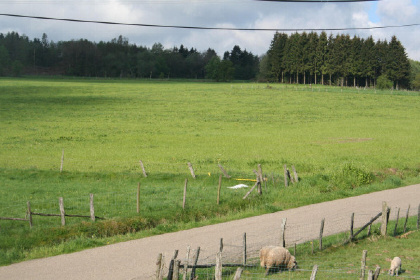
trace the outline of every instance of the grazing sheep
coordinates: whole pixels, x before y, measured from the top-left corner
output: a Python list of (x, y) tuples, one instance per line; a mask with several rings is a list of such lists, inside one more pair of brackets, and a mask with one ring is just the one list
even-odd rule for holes
[(400, 258), (398, 257), (396, 257), (392, 260), (391, 265), (389, 271), (389, 275), (394, 276), (394, 272), (396, 271), (396, 275), (397, 277), (400, 270), (401, 272), (401, 267), (402, 263)]
[(287, 268), (289, 271), (294, 269), (297, 267), (297, 263), (295, 259), (286, 248), (277, 246), (265, 246), (260, 251), (260, 263), (261, 267), (266, 267), (266, 275), (268, 275), (270, 269), (274, 267), (278, 267), (281, 271), (282, 268)]

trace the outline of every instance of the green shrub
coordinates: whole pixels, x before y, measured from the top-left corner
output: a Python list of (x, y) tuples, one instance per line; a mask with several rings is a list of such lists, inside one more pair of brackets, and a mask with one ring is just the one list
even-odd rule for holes
[(377, 88), (381, 90), (392, 89), (393, 85), (393, 83), (386, 75), (382, 75), (378, 77), (377, 82)]
[(360, 186), (365, 185), (372, 183), (374, 179), (374, 175), (372, 173), (368, 172), (361, 168), (357, 167), (350, 163), (346, 163), (341, 169), (333, 173), (330, 180), (330, 184), (335, 187), (341, 189), (352, 189)]

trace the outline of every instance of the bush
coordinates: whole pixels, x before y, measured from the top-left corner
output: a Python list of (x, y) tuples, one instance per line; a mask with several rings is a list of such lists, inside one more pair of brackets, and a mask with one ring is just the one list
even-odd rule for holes
[(373, 182), (374, 178), (373, 174), (364, 170), (361, 168), (357, 167), (350, 163), (343, 165), (342, 169), (336, 172), (331, 176), (330, 183), (334, 186), (340, 189), (352, 189), (360, 186), (369, 184)]
[(378, 77), (377, 82), (377, 88), (381, 90), (390, 89), (392, 89), (393, 85), (393, 83), (386, 75), (382, 75)]

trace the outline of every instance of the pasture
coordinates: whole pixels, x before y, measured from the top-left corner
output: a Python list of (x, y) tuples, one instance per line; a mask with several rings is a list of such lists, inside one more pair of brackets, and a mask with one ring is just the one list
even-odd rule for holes
[[(212, 83), (172, 81), (69, 79), (0, 79), (0, 216), (24, 217), (27, 200), (37, 212), (58, 211), (58, 197), (63, 196), (68, 212), (89, 212), (89, 193), (95, 193), (95, 213), (109, 220), (94, 224), (79, 218), (72, 219), (65, 228), (59, 227), (59, 218), (36, 218), (33, 230), (24, 222), (0, 221), (0, 252), (2, 265), (21, 260), (106, 244), (96, 240), (130, 232), (143, 232), (143, 236), (269, 212), (419, 182), (420, 160), (420, 99), (418, 93), (382, 91), (318, 86), (271, 85), (247, 83)], [(215, 203), (220, 172), (218, 164), (222, 165), (233, 178), (223, 180), (223, 187), (238, 184), (237, 178), (255, 179), (252, 170), (260, 163), (268, 179), (263, 196), (252, 195), (246, 200), (241, 200), (247, 189), (233, 191), (223, 188), (220, 206)], [(283, 164), (295, 166), (302, 180), (286, 190), (283, 184)], [(79, 240), (78, 245), (71, 249), (38, 251), (42, 247), (54, 246), (70, 240)], [(181, 208), (184, 182), (187, 177), (189, 181), (186, 210)], [(136, 191), (138, 182), (142, 183), (140, 214), (136, 213)], [(193, 164), (198, 179), (192, 179), (187, 166), (188, 161)], [(143, 160), (148, 176), (144, 179), (138, 161)], [(64, 153), (63, 172), (59, 172), (63, 149)]]

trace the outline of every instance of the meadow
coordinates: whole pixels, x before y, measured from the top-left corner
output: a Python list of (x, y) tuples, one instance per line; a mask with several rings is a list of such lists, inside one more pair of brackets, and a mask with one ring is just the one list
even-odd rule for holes
[[(0, 216), (25, 218), (26, 202), (30, 201), (34, 212), (58, 212), (58, 197), (64, 197), (66, 212), (74, 214), (89, 214), (89, 193), (95, 194), (95, 214), (108, 220), (94, 223), (79, 218), (69, 219), (67, 227), (60, 227), (59, 218), (35, 217), (32, 230), (25, 222), (0, 221), (0, 265), (22, 260), (73, 251), (123, 240), (270, 212), (420, 182), (420, 149), (419, 138), (420, 100), (418, 92), (384, 91), (316, 86), (245, 83), (214, 83), (174, 81), (71, 79), (3, 79), (0, 84)], [(239, 184), (235, 179), (256, 179), (252, 171), (260, 163), (268, 179), (263, 196), (251, 195), (248, 200), (241, 200), (247, 190), (228, 190), (224, 187)], [(283, 164), (295, 166), (302, 180), (286, 190), (283, 186)], [(220, 205), (215, 205), (220, 172), (218, 164), (222, 165), (233, 178), (224, 180)], [(136, 214), (136, 192), (138, 183), (142, 184), (140, 213)], [(186, 177), (188, 181), (187, 208), (182, 210), (182, 194)], [(193, 164), (198, 179), (192, 179), (187, 166), (188, 161)], [(143, 160), (148, 176), (144, 179), (138, 161)], [(64, 153), (63, 173), (59, 171), (63, 149)]]

